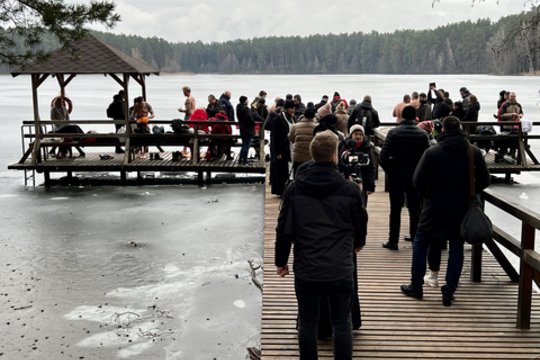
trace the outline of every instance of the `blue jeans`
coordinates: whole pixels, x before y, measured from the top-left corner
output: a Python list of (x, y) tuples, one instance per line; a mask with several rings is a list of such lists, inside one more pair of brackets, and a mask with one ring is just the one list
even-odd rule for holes
[(246, 134), (242, 135), (241, 136), (242, 142), (242, 146), (240, 152), (239, 158), (239, 162), (246, 162), (253, 137), (251, 134), (246, 135)]
[(298, 305), (298, 315), (299, 327), (298, 334), (300, 354), (300, 360), (318, 360), (318, 327), (320, 310), (321, 294), (323, 293), (327, 294), (330, 307), (334, 341), (334, 359), (343, 360), (348, 360), (352, 359), (352, 336), (351, 313), (352, 302), (354, 290), (352, 274), (343, 280), (328, 282), (321, 282), (305, 281), (295, 277), (295, 289)]
[[(430, 246), (439, 246), (439, 245), (436, 239), (432, 239), (421, 231), (418, 231), (415, 236), (413, 242), (413, 253), (411, 277), (411, 284), (413, 287), (420, 288), (424, 284), (423, 278), (426, 272), (427, 253)], [(457, 289), (463, 266), (464, 252), (464, 241), (458, 236), (449, 240), (449, 251), (446, 275), (446, 291), (453, 294)]]

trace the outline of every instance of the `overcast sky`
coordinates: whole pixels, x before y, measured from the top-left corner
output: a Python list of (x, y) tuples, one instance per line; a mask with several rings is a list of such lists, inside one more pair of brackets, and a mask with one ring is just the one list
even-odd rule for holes
[(188, 42), (201, 41), (206, 43), (271, 36), (305, 36), (311, 34), (345, 33), (378, 31), (383, 32), (405, 29), (427, 29), (450, 23), (485, 18), (495, 21), (504, 16), (518, 13), (526, 9), (526, 0), (485, 0), (471, 5), (471, 0), (442, 0), (432, 8), (432, 0), (417, 0), (413, 1), (389, 0), (239, 0), (113, 0), (117, 5), (117, 11), (123, 20), (111, 31), (121, 34), (149, 37), (155, 36), (171, 42)]

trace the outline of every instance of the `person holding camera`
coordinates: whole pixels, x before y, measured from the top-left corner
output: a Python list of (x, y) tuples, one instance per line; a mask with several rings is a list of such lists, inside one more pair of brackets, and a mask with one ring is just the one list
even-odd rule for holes
[(347, 179), (351, 180), (359, 184), (361, 188), (364, 205), (367, 206), (368, 195), (372, 194), (375, 190), (375, 168), (373, 160), (371, 145), (363, 127), (359, 124), (355, 124), (350, 129), (350, 136), (341, 142), (340, 151), (339, 166), (341, 171)]

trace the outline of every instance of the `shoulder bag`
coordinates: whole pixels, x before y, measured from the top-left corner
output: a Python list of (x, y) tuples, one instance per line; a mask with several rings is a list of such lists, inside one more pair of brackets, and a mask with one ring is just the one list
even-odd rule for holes
[(472, 245), (485, 243), (493, 238), (493, 228), (491, 220), (484, 213), (481, 202), (475, 191), (475, 169), (473, 148), (470, 144), (468, 149), (469, 157), (469, 209), (462, 220), (460, 228), (460, 234), (464, 241)]

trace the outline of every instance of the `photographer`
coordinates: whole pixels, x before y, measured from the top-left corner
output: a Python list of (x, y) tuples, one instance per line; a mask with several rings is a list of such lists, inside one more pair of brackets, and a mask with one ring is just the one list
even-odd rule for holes
[(375, 191), (375, 168), (372, 155), (371, 145), (364, 132), (364, 128), (360, 124), (355, 124), (350, 129), (350, 136), (341, 142), (340, 149), (339, 168), (346, 178), (358, 183), (361, 187), (365, 206), (367, 206), (367, 196)]

